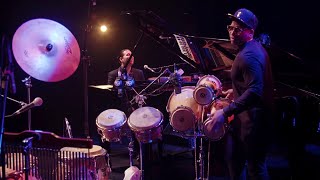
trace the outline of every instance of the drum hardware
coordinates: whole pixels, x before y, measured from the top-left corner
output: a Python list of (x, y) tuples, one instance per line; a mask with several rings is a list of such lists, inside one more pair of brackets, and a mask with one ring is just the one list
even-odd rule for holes
[(73, 137), (72, 134), (71, 126), (67, 118), (65, 116), (65, 121), (67, 133), (68, 133), (68, 137), (71, 138)]
[[(194, 133), (201, 136), (196, 136), (194, 137), (196, 138), (200, 138), (199, 155), (199, 159), (197, 160), (195, 155), (195, 162), (196, 162), (195, 166), (195, 170), (196, 176), (198, 176), (197, 165), (198, 162), (199, 168), (199, 177), (196, 178), (200, 180), (204, 180), (204, 157), (203, 140), (204, 136), (203, 135), (203, 123), (205, 112), (205, 108), (207, 108), (207, 106), (202, 106), (201, 109), (201, 117), (198, 124), (197, 125), (197, 132), (199, 133)], [(195, 149), (195, 154), (197, 154), (197, 148), (196, 148)], [(195, 140), (195, 147), (196, 147), (196, 143), (197, 142), (196, 139)], [(209, 170), (210, 169), (206, 170), (209, 171)]]
[[(169, 69), (168, 68), (166, 69), (161, 73), (151, 82), (143, 89), (138, 93), (134, 90), (134, 91), (136, 94), (135, 98), (134, 96), (133, 98), (130, 102), (132, 105), (135, 102), (139, 104), (137, 105), (142, 105), (138, 107), (141, 107), (144, 102), (144, 99), (147, 97), (143, 97), (142, 94), (153, 84), (162, 76), (167, 73), (171, 73)], [(148, 94), (150, 95), (159, 90), (160, 89), (170, 81), (168, 79), (161, 87), (155, 90), (151, 93)], [(134, 89), (133, 87), (132, 89)]]
[(30, 168), (31, 170), (30, 163), (30, 150), (32, 147), (32, 143), (34, 139), (39, 140), (40, 140), (41, 136), (39, 135), (37, 136), (33, 136), (26, 138), (22, 141), (24, 146), (23, 151), (24, 156), (25, 154), (25, 165), (24, 169), (25, 179), (28, 180), (29, 176)]

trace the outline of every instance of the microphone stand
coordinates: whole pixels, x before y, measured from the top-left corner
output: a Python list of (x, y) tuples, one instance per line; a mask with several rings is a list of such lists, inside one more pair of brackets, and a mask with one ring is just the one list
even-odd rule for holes
[[(1, 124), (0, 141), (0, 151), (1, 157), (2, 175), (2, 179), (5, 180), (5, 159), (4, 144), (3, 140), (4, 128), (4, 121), (6, 109), (6, 104), (7, 94), (8, 90), (9, 82), (10, 75), (6, 73), (4, 74), (5, 84), (4, 97), (2, 102), (1, 117)], [(1, 78), (1, 82), (2, 84), (2, 80)]]
[(176, 66), (188, 64), (186, 63), (174, 63), (174, 64), (163, 66), (152, 68), (154, 70), (160, 69), (161, 71), (163, 68), (167, 68), (174, 67), (176, 64)]
[[(0, 114), (1, 114), (1, 118), (0, 137), (0, 154), (2, 170), (2, 175), (1, 179), (5, 180), (6, 179), (5, 174), (5, 159), (4, 144), (3, 140), (4, 128), (4, 122), (6, 110), (7, 98), (8, 90), (9, 88), (10, 72), (14, 70), (12, 69), (3, 68), (4, 69), (4, 73), (2, 77), (2, 68), (1, 66), (4, 65), (5, 57), (5, 51), (4, 51), (6, 48), (8, 55), (7, 53), (7, 58), (11, 58), (8, 56), (10, 56), (11, 50), (9, 45), (5, 46), (6, 42), (6, 37), (7, 36), (3, 35), (1, 41), (1, 48), (0, 65), (0, 94), (2, 94), (2, 89), (1, 84), (2, 86), (2, 81), (3, 79), (5, 83), (4, 90), (5, 88), (4, 93), (2, 104), (1, 106), (2, 108)], [(8, 67), (12, 67), (12, 64), (9, 64), (11, 63), (10, 61), (8, 66)]]
[(83, 62), (83, 73), (84, 87), (83, 85), (84, 91), (84, 132), (86, 137), (89, 138), (90, 138), (89, 128), (88, 115), (88, 66), (90, 66), (90, 62), (91, 58), (88, 54), (87, 47), (87, 38), (88, 34), (91, 30), (90, 20), (91, 16), (92, 9), (95, 5), (96, 7), (96, 2), (91, 0), (89, 0), (88, 3), (88, 10), (86, 28), (85, 26), (84, 33), (83, 48), (81, 52), (81, 59)]

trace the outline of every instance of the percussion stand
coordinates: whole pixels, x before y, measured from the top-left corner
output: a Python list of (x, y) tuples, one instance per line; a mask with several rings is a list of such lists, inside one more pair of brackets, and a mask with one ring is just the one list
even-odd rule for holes
[[(30, 76), (26, 78), (21, 81), (24, 82), (26, 87), (27, 87), (27, 92), (28, 104), (31, 103), (31, 89), (32, 85), (31, 80), (31, 76)], [(31, 130), (31, 107), (28, 111), (28, 130)]]
[[(199, 180), (204, 180), (204, 158), (203, 141), (203, 122), (205, 110), (205, 106), (202, 106), (202, 113), (200, 122), (197, 127), (198, 129), (198, 134), (197, 132), (195, 133), (197, 137), (200, 137), (199, 155), (199, 157), (198, 161), (196, 155), (197, 153), (197, 141), (195, 141), (195, 167), (196, 179)], [(199, 176), (198, 178), (197, 167), (197, 162), (199, 165)]]
[(25, 156), (25, 166), (24, 170), (25, 176), (25, 180), (28, 180), (30, 171), (30, 148), (32, 148), (32, 141), (33, 141), (35, 137), (31, 137), (27, 138), (22, 141), (25, 146), (24, 145), (23, 153)]

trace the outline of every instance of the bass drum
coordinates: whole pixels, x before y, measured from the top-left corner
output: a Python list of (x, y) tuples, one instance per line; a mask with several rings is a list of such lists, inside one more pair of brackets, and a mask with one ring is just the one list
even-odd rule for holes
[[(231, 100), (225, 98), (221, 98), (213, 101), (210, 108), (210, 113), (209, 118), (208, 118), (204, 121), (204, 125), (203, 127), (204, 133), (208, 139), (212, 140), (213, 141), (217, 141), (221, 139), (229, 129), (229, 124), (233, 119), (233, 115), (227, 118), (229, 119), (221, 126), (219, 126), (213, 121), (215, 120), (211, 118), (217, 110), (222, 109), (227, 106), (231, 103)], [(211, 129), (209, 129), (209, 124), (212, 125), (213, 123), (213, 128)]]
[(169, 98), (166, 108), (167, 112), (169, 113), (170, 119), (170, 124), (173, 128), (173, 129), (177, 131), (184, 132), (188, 130), (193, 129), (198, 120), (201, 118), (201, 106), (193, 99), (194, 86), (185, 86), (181, 88), (181, 93), (177, 94), (174, 91)]
[(206, 75), (202, 77), (201, 77), (197, 83), (196, 87), (194, 91), (193, 96), (196, 102), (201, 105), (209, 105), (213, 100), (216, 97), (221, 93), (222, 89), (222, 85), (220, 81), (216, 76), (212, 75)]

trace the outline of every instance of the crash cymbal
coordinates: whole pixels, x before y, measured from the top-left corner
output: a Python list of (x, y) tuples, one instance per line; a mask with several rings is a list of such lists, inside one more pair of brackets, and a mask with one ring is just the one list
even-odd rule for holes
[(72, 75), (76, 70), (80, 61), (80, 49), (77, 40), (67, 28), (60, 24), (52, 20), (39, 18), (37, 19), (30, 20), (21, 25), (16, 31), (13, 37), (12, 46), (13, 53), (16, 60), (20, 67), (28, 74), (36, 79), (48, 82), (55, 82), (63, 80)]

